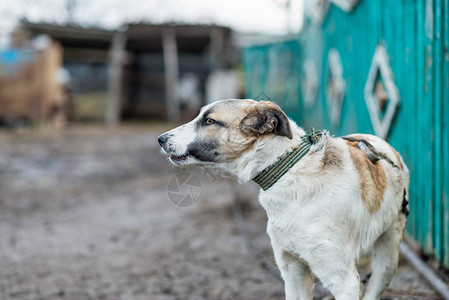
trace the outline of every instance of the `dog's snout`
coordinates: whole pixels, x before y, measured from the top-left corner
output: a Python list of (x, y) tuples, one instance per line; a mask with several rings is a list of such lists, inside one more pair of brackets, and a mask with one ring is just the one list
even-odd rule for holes
[(166, 143), (166, 142), (168, 139), (169, 138), (165, 135), (161, 135), (158, 137), (158, 141), (161, 147), (162, 146)]

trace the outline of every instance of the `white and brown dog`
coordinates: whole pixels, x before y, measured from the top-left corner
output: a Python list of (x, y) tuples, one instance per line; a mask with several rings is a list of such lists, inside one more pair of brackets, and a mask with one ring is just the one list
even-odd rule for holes
[(372, 275), (363, 299), (378, 299), (389, 283), (397, 267), (399, 250), (408, 210), (407, 199), (409, 179), (408, 170), (401, 157), (390, 145), (380, 138), (370, 135), (355, 134), (342, 138), (332, 138), (326, 132), (309, 136), (273, 102), (248, 100), (222, 100), (204, 107), (194, 120), (159, 136), (158, 140), (171, 162), (178, 166), (197, 165), (222, 169), (235, 175), (240, 182), (247, 182), (253, 179), (261, 185), (259, 200), (268, 215), (267, 231), (271, 239), (275, 259), (285, 283), (286, 299), (312, 299), (315, 274), (337, 300), (360, 299), (362, 294), (361, 285), (356, 263), (361, 254), (372, 251)]

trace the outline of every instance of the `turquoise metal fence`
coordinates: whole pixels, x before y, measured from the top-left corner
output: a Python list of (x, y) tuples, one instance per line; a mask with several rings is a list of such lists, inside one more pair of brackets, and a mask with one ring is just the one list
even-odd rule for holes
[(300, 72), (299, 47), (299, 42), (295, 40), (291, 41), (287, 41), (275, 44), (252, 47), (244, 52), (244, 60), (247, 66), (250, 66), (251, 71), (246, 73), (246, 83), (247, 93), (258, 99), (273, 97), (293, 117), (300, 118), (299, 111), (299, 78), (297, 74)]
[(426, 253), (435, 255), (445, 266), (449, 267), (449, 54), (449, 0), (362, 0), (349, 13), (334, 5), (328, 7), (321, 24), (313, 24), (309, 18), (302, 32), (292, 40), (263, 45), (249, 47), (244, 50), (244, 62), (248, 97), (260, 99), (269, 98), (279, 103), (289, 115), (304, 127), (327, 128), (335, 135), (357, 132), (373, 133), (384, 137), (402, 154), (411, 172), (410, 197), (410, 214), (407, 225), (407, 232), (418, 241)]

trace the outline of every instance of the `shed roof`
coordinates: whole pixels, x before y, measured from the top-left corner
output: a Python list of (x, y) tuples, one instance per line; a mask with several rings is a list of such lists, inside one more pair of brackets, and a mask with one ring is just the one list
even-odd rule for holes
[(183, 39), (190, 39), (197, 40), (199, 44), (203, 44), (205, 39), (209, 39), (213, 33), (219, 33), (228, 38), (232, 30), (229, 27), (214, 25), (188, 24), (184, 23), (162, 23), (158, 24), (146, 23), (129, 23), (120, 30), (108, 30), (96, 27), (85, 27), (67, 24), (34, 23), (26, 21), (22, 21), (22, 26), (33, 36), (40, 34), (46, 34), (59, 41), (63, 47), (68, 47), (75, 48), (79, 47), (86, 48), (109, 48), (112, 40), (115, 34), (121, 31), (125, 33), (128, 43), (132, 48), (144, 46), (148, 44), (154, 43), (154, 40), (159, 40), (165, 30), (174, 30), (177, 38), (181, 40), (179, 45), (183, 45)]
[(111, 42), (113, 37), (118, 31), (112, 30), (107, 30), (96, 27), (84, 27), (67, 24), (64, 25), (47, 23), (34, 23), (26, 21), (22, 21), (22, 25), (27, 32), (34, 36), (41, 34), (46, 34), (59, 41), (63, 47), (80, 47), (103, 48), (109, 48)]

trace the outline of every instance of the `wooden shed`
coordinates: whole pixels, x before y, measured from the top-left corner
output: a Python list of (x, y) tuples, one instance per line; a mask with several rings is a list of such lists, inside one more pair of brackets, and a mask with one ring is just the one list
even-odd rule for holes
[(63, 64), (72, 75), (75, 101), (84, 101), (90, 103), (98, 103), (96, 111), (105, 112), (108, 123), (117, 123), (120, 118), (170, 119), (179, 121), (180, 115), (179, 95), (177, 89), (180, 81), (184, 75), (195, 77), (198, 83), (198, 89), (204, 100), (206, 78), (215, 69), (229, 67), (235, 60), (236, 51), (231, 42), (231, 31), (228, 27), (176, 23), (152, 24), (144, 23), (128, 24), (115, 31), (96, 28), (38, 23), (23, 22), (24, 30), (32, 36), (44, 34), (59, 42), (64, 49)]
[[(63, 66), (69, 73), (71, 77), (70, 87), (73, 93), (74, 110), (77, 118), (86, 119), (104, 119), (109, 108), (109, 122), (113, 123), (117, 122), (120, 113), (120, 109), (117, 105), (107, 107), (108, 101), (114, 104), (122, 96), (118, 94), (109, 93), (112, 85), (111, 71), (109, 67), (113, 65), (112, 58), (110, 54), (115, 47), (122, 47), (117, 42), (117, 36), (121, 35), (121, 31), (108, 30), (90, 27), (89, 28), (72, 25), (62, 25), (43, 23), (34, 23), (23, 21), (21, 25), (25, 33), (31, 38), (41, 35), (49, 36), (60, 44), (63, 50), (62, 55), (62, 62)], [(121, 68), (121, 64), (117, 67)]]
[(0, 51), (0, 120), (7, 123), (34, 121), (47, 121), (59, 117), (65, 106), (66, 99), (62, 87), (57, 81), (57, 73), (62, 64), (62, 49), (60, 45), (49, 40), (45, 48), (39, 49), (28, 47)]
[(340, 1), (323, 1), (312, 7), (307, 7), (309, 14), (304, 29), (300, 34), (282, 42), (245, 48), (244, 57), (248, 98), (268, 98), (278, 102), (289, 114), (305, 128), (326, 128), (336, 136), (356, 132), (373, 133), (386, 139), (403, 155), (410, 170), (410, 213), (407, 224), (407, 231), (421, 246), (427, 254), (434, 255), (444, 266), (449, 267), (449, 54), (449, 0), (433, 0), (401, 1), (389, 0), (373, 1), (363, 0), (359, 1), (344, 0)]
[(177, 90), (179, 81), (184, 75), (188, 74), (197, 78), (199, 93), (204, 96), (206, 80), (209, 75), (214, 69), (228, 67), (233, 61), (233, 49), (231, 41), (231, 31), (228, 27), (185, 24), (153, 24), (140, 23), (136, 24), (129, 24), (125, 33), (126, 39), (126, 51), (128, 55), (128, 61), (124, 68), (123, 89), (123, 114), (130, 117), (159, 118), (166, 115), (173, 120), (179, 119), (179, 111), (176, 104), (180, 96)]

